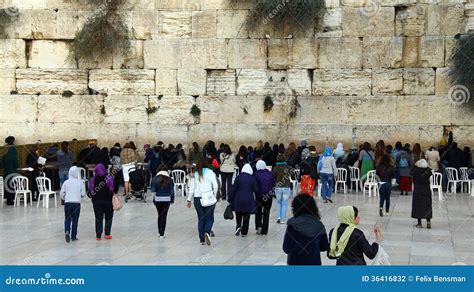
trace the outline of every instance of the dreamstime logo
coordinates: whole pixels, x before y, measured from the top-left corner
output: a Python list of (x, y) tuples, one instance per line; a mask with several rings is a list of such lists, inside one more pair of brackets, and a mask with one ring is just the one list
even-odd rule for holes
[(15, 17), (19, 15), (20, 13), (18, 8), (14, 7), (9, 7), (3, 10), (3, 12), (12, 17)]
[(380, 1), (376, 0), (366, 0), (363, 6), (359, 8), (359, 13), (366, 16), (372, 16), (376, 14), (380, 11), (380, 7), (381, 7)]
[(10, 174), (5, 177), (4, 184), (5, 191), (9, 193), (15, 193), (15, 187), (14, 178), (17, 176), (21, 176), (21, 174), (17, 173), (13, 173), (11, 174)]
[(470, 99), (470, 94), (469, 90), (466, 86), (462, 85), (453, 85), (449, 90), (448, 95), (448, 99), (449, 99), (451, 104), (457, 105), (461, 105), (465, 103), (468, 103)]
[(262, 22), (265, 25), (269, 23), (282, 9), (286, 6), (289, 1), (290, 0), (282, 0), (280, 4), (279, 2), (278, 6), (277, 4), (270, 14), (265, 17), (264, 18)]

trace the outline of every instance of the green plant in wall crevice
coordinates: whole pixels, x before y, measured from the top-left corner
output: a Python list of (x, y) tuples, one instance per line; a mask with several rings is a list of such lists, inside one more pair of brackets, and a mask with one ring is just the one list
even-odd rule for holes
[(273, 100), (271, 96), (266, 96), (264, 99), (263, 105), (264, 107), (264, 112), (268, 112), (271, 111), (274, 105)]
[(200, 117), (201, 113), (201, 109), (195, 104), (191, 107), (190, 112), (190, 113), (193, 117), (197, 118)]
[(450, 68), (448, 74), (449, 80), (452, 86), (448, 93), (448, 97), (453, 104), (460, 105), (467, 104), (472, 109), (474, 109), (474, 36), (474, 32), (462, 35), (459, 34), (455, 36), (456, 43), (450, 58)]

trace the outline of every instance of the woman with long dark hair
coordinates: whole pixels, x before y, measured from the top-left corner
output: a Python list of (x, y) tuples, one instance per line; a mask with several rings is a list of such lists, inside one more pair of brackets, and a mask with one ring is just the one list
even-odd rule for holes
[(301, 193), (292, 200), (292, 211), (294, 217), (288, 220), (283, 246), (283, 250), (288, 256), (287, 265), (321, 265), (320, 252), (327, 251), (329, 246), (328, 239), (325, 228), (320, 219), (321, 217), (316, 202), (311, 195)]
[(366, 142), (364, 142), (362, 148), (362, 149), (359, 153), (359, 160), (360, 170), (360, 176), (362, 181), (365, 181), (368, 172), (372, 170), (374, 170), (374, 161), (375, 157), (371, 147), (370, 143)]
[(201, 159), (203, 155), (198, 143), (197, 142), (193, 142), (192, 145), (192, 147), (189, 154), (189, 162), (192, 163), (196, 163)]
[(104, 229), (104, 217), (105, 219), (105, 239), (108, 240), (112, 239), (111, 232), (112, 223), (114, 210), (113, 209), (112, 199), (114, 194), (114, 185), (113, 178), (107, 174), (106, 168), (102, 163), (95, 166), (95, 176), (89, 179), (89, 192), (92, 200), (95, 217), (96, 240), (100, 242)]
[(249, 162), (248, 159), (248, 155), (247, 148), (243, 145), (241, 145), (237, 154), (236, 159), (236, 164), (239, 168), (239, 172), (240, 172), (245, 164)]
[(154, 197), (153, 201), (157, 211), (158, 215), (158, 232), (161, 239), (165, 238), (165, 232), (167, 220), (167, 216), (170, 205), (174, 203), (175, 194), (174, 191), (174, 184), (172, 180), (169, 175), (168, 169), (164, 167), (160, 169), (155, 177), (153, 177), (151, 184), (151, 192), (154, 193)]
[(421, 149), (421, 145), (419, 143), (415, 143), (413, 147), (411, 155), (412, 155), (412, 159), (414, 164), (416, 164), (417, 161), (425, 158), (424, 154)]
[(379, 188), (380, 199), (379, 210), (379, 215), (383, 218), (383, 208), (385, 203), (386, 215), (389, 215), (390, 205), (390, 199), (392, 184), (392, 180), (395, 176), (394, 167), (393, 168), (391, 157), (385, 153), (380, 159), (380, 161), (376, 169), (376, 173), (380, 180), (381, 184)]

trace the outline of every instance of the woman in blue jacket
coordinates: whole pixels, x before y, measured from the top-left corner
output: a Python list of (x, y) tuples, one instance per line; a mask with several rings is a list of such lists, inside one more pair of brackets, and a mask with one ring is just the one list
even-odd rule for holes
[(294, 217), (287, 221), (287, 228), (284, 239), (283, 250), (288, 256), (287, 265), (321, 265), (321, 261), (320, 252), (327, 251), (329, 246), (328, 239), (325, 228), (320, 219), (319, 210), (313, 197), (303, 193), (301, 193), (294, 198), (292, 202), (292, 210)]
[(255, 214), (257, 206), (255, 195), (259, 192), (257, 181), (253, 174), (252, 168), (249, 164), (245, 164), (242, 169), (242, 173), (235, 179), (232, 191), (229, 197), (229, 202), (236, 213), (236, 228), (235, 235), (237, 236), (242, 235), (242, 237), (247, 236), (249, 227), (250, 215)]
[(169, 175), (168, 171), (166, 167), (165, 167), (159, 171), (155, 177), (153, 177), (151, 184), (151, 192), (154, 193), (154, 204), (157, 210), (158, 216), (158, 229), (159, 235), (161, 239), (165, 238), (165, 232), (168, 212), (170, 205), (174, 203), (175, 194), (174, 191), (174, 184), (172, 180)]

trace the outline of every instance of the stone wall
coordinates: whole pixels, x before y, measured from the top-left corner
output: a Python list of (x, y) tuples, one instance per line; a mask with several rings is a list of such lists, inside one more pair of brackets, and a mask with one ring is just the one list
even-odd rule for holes
[[(0, 40), (0, 103), (2, 111), (0, 136), (15, 135), (20, 143), (94, 137), (102, 144), (134, 140), (139, 143), (162, 141), (187, 143), (212, 139), (233, 144), (252, 143), (260, 139), (276, 142), (286, 142), (307, 139), (320, 145), (342, 141), (347, 145), (381, 139), (393, 143), (397, 140), (426, 145), (438, 143), (444, 126), (451, 126), (456, 139), (462, 144), (474, 144), (474, 125), (471, 113), (466, 106), (451, 103), (448, 94), (450, 86), (446, 76), (455, 35), (465, 32), (472, 5), (463, 0), (385, 0), (372, 2), (363, 0), (328, 0), (323, 33), (310, 28), (303, 32), (292, 32), (283, 26), (277, 29), (263, 25), (255, 31), (247, 31), (243, 25), (250, 6), (246, 0), (233, 8), (224, 0), (129, 0), (121, 13), (131, 28), (132, 48), (128, 55), (111, 54), (105, 58), (79, 63), (70, 58), (70, 48), (76, 32), (92, 13), (93, 9), (74, 0), (0, 0), (0, 8), (14, 6), (19, 8), (20, 14), (6, 29), (6, 38)], [(263, 112), (263, 101), (266, 95), (272, 96), (275, 105), (271, 111)], [(195, 104), (203, 111), (199, 119), (191, 116), (190, 107)], [(60, 96), (66, 89), (75, 93), (72, 97)]]

